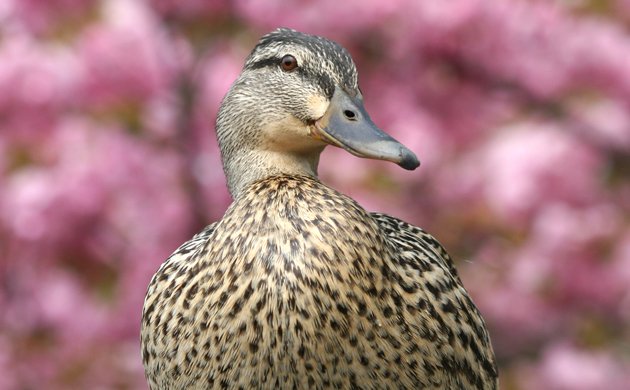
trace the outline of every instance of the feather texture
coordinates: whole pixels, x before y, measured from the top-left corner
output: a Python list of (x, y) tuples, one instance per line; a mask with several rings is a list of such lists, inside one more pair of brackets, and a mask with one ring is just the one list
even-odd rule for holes
[(387, 215), (369, 213), (352, 200), (309, 176), (275, 176), (255, 182), (233, 203), (219, 222), (211, 225), (177, 250), (157, 272), (148, 290), (142, 325), (143, 358), (151, 389), (262, 388), (353, 388), (377, 389), (398, 388), (466, 388), (495, 389), (497, 374), (493, 353), (483, 320), (459, 280), (450, 257), (435, 239), (420, 229)]

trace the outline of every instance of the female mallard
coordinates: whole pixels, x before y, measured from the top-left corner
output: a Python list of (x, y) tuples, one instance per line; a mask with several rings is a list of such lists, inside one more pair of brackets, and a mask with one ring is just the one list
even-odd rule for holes
[(217, 120), (218, 138), (229, 189), (234, 199), (224, 216), (177, 249), (162, 265), (150, 283), (144, 305), (141, 336), (144, 368), (152, 389), (267, 388), (393, 388), (493, 389), (498, 386), (494, 355), (484, 322), (463, 286), (449, 256), (435, 239), (417, 227), (387, 215), (368, 213), (354, 201), (317, 180), (318, 159), (326, 144), (338, 145), (356, 156), (392, 161), (409, 170), (420, 165), (412, 152), (376, 127), (364, 109), (355, 66), (347, 51), (332, 41), (282, 28), (264, 36), (247, 59), (242, 73), (223, 100)]

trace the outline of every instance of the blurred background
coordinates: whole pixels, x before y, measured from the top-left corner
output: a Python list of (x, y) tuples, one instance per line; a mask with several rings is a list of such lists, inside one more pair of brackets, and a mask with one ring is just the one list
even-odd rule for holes
[(530, 1), (474, 0), (427, 1), (403, 0), (246, 1), (176, 0), (3, 0), (0, 4), (0, 389), (146, 389), (139, 349), (139, 327), (143, 298), (150, 278), (162, 261), (177, 247), (205, 225), (220, 218), (230, 202), (215, 141), (214, 120), (221, 99), (240, 70), (243, 60), (261, 35), (281, 25), (329, 37), (348, 48), (357, 63), (367, 107), (376, 123), (414, 150), (423, 162), (419, 170), (409, 173), (392, 164), (362, 160), (332, 148), (323, 154), (320, 172), (324, 181), (357, 199), (366, 208), (390, 213), (425, 228), (441, 241), (457, 261), (464, 282), (486, 319), (499, 361), (502, 389), (630, 389), (630, 0), (562, 0)]

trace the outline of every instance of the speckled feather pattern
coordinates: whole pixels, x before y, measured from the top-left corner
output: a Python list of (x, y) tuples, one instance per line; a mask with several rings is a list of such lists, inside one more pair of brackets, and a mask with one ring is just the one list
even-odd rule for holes
[(141, 333), (143, 360), (151, 389), (275, 388), (450, 389), (497, 389), (497, 374), (493, 353), (483, 320), (461, 283), (450, 258), (438, 242), (419, 228), (383, 214), (370, 214), (351, 199), (328, 187), (313, 177), (280, 175), (253, 182), (231, 205), (221, 220), (211, 225), (175, 251), (156, 273), (149, 287), (144, 307)]

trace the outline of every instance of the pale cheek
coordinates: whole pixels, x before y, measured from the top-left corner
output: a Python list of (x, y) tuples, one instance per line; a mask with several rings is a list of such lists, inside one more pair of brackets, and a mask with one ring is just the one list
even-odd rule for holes
[(312, 95), (307, 98), (307, 105), (309, 112), (309, 116), (314, 119), (318, 119), (322, 117), (325, 113), (329, 106), (329, 102), (326, 98), (319, 95)]
[(262, 144), (264, 148), (270, 150), (291, 149), (295, 145), (300, 145), (308, 139), (309, 131), (303, 122), (292, 116), (289, 115), (281, 119), (275, 121), (266, 125), (262, 126), (261, 130), (264, 135), (262, 139)]

